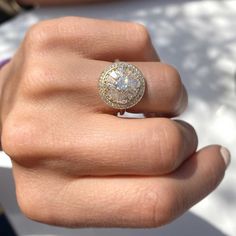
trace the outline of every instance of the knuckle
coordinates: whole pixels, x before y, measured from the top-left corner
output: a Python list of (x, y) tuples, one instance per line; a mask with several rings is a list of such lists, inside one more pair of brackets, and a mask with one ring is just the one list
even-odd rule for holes
[(142, 201), (141, 199), (142, 206), (144, 206), (146, 210), (146, 214), (143, 216), (145, 216), (148, 223), (148, 226), (153, 227), (159, 227), (164, 225), (172, 221), (178, 214), (179, 208), (178, 201), (176, 201), (176, 196), (169, 193), (172, 193), (171, 189), (170, 192), (163, 191), (159, 190), (161, 189), (153, 188), (153, 185), (151, 188), (147, 188), (146, 192), (143, 196), (145, 197)]
[(44, 49), (49, 48), (48, 45), (53, 45), (52, 42), (53, 42), (52, 38), (54, 35), (54, 29), (49, 21), (43, 21), (31, 26), (31, 27), (27, 32), (25, 36), (24, 43), (24, 44), (26, 51), (37, 51), (38, 54), (42, 54), (44, 51)]
[(27, 122), (15, 120), (15, 118), (10, 120), (8, 119), (3, 126), (2, 137), (2, 147), (5, 153), (11, 157), (14, 160), (21, 162), (28, 162), (30, 161), (29, 156), (32, 157), (34, 152), (36, 139), (37, 135), (36, 131), (36, 127), (28, 120)]
[(50, 82), (53, 80), (55, 71), (51, 69), (46, 66), (36, 65), (32, 65), (31, 63), (23, 73), (22, 77), (21, 88), (22, 93), (26, 96), (35, 97), (39, 96), (40, 94), (44, 94), (49, 90), (50, 90), (52, 84), (54, 84)]
[(155, 156), (157, 159), (157, 163), (160, 163), (161, 168), (161, 172), (166, 173), (172, 172), (174, 170), (178, 167), (179, 163), (179, 157), (182, 151), (183, 140), (181, 131), (178, 128), (173, 121), (166, 119), (162, 119), (160, 124), (154, 129), (153, 129), (155, 133), (154, 135), (155, 149)]
[(61, 36), (65, 36), (65, 37), (69, 34), (71, 36), (70, 32), (71, 33), (75, 33), (79, 30), (81, 30), (79, 27), (78, 29), (77, 24), (76, 22), (81, 25), (81, 29), (84, 22), (82, 21), (80, 17), (71, 16), (68, 16), (60, 18), (55, 21), (54, 22), (54, 27), (57, 33), (61, 35)]
[(136, 194), (137, 198), (136, 205), (140, 207), (140, 211), (142, 212), (142, 216), (141, 221), (142, 219), (142, 224), (146, 226), (152, 227), (156, 226), (157, 222), (156, 221), (156, 206), (159, 205), (159, 195), (157, 191), (151, 186), (147, 186), (143, 189), (140, 189), (136, 190)]
[(26, 217), (32, 220), (46, 223), (49, 221), (48, 218), (49, 206), (42, 200), (46, 197), (42, 195), (42, 191), (37, 190), (37, 187), (33, 186), (32, 185), (29, 192), (28, 188), (29, 189), (28, 187), (24, 187), (25, 184), (20, 184), (17, 189), (19, 188), (16, 195), (18, 204), (21, 211)]
[[(54, 179), (49, 175), (42, 175), (40, 168), (30, 169), (24, 169), (13, 166), (15, 174), (14, 175), (16, 187), (16, 195), (18, 204), (23, 214), (30, 219), (44, 223), (54, 225), (66, 225), (64, 219), (58, 212), (58, 207), (60, 207), (61, 211), (64, 212), (66, 211), (64, 203), (66, 201), (64, 200), (66, 188), (63, 192), (63, 187), (60, 185), (55, 185), (55, 176)], [(68, 224), (67, 226), (69, 227), (72, 225)]]
[(36, 220), (40, 217), (39, 216), (38, 214), (42, 211), (38, 209), (40, 201), (38, 203), (34, 195), (36, 194), (29, 193), (25, 194), (25, 190), (24, 192), (22, 186), (21, 189), (17, 194), (17, 201), (20, 209), (23, 214), (30, 219), (35, 220)]
[[(84, 30), (81, 30), (82, 27), (78, 28), (76, 22), (78, 22), (78, 18), (70, 16), (71, 17), (64, 17), (52, 20), (45, 20), (38, 23), (32, 26), (28, 31), (25, 36), (24, 43), (24, 47), (26, 51), (30, 51), (37, 52), (37, 55), (44, 55), (58, 47), (59, 44), (63, 48), (65, 45), (65, 41), (69, 41), (74, 44), (74, 35), (76, 35), (76, 39), (83, 38), (87, 35), (84, 35)], [(81, 24), (85, 24), (82, 22), (81, 20)]]
[(25, 44), (29, 47), (35, 46), (44, 42), (44, 36), (45, 38), (47, 34), (46, 33), (42, 22), (41, 22), (31, 26), (31, 27), (27, 32), (25, 36)]
[(166, 189), (160, 194), (160, 198), (161, 200), (158, 205), (157, 203), (154, 210), (153, 209), (154, 214), (153, 219), (154, 219), (154, 223), (158, 226), (161, 226), (169, 223), (177, 217), (184, 208), (182, 204), (183, 202), (182, 198), (176, 194), (175, 188), (171, 189), (168, 188), (168, 190)]

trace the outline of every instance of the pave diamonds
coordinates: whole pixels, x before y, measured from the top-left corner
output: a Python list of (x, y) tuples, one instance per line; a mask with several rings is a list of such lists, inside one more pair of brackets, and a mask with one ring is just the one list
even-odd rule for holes
[(99, 92), (101, 97), (105, 103), (114, 108), (119, 109), (126, 109), (131, 107), (137, 104), (142, 98), (144, 94), (145, 88), (145, 81), (144, 77), (139, 69), (134, 65), (123, 62), (115, 62), (106, 69), (101, 75), (99, 82)]

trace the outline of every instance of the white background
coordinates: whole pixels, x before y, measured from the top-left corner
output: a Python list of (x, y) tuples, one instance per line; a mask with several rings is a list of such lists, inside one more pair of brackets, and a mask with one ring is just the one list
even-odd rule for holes
[(217, 142), (229, 148), (232, 154), (232, 162), (220, 187), (204, 200), (195, 206), (186, 214), (173, 223), (160, 229), (137, 230), (119, 229), (94, 229), (76, 230), (60, 229), (36, 223), (28, 220), (19, 213), (16, 203), (9, 159), (2, 152), (0, 162), (0, 200), (19, 235), (82, 235), (87, 236), (98, 235), (153, 235), (184, 236), (190, 235), (194, 236), (205, 235), (209, 236), (236, 235), (236, 162), (234, 158), (236, 154), (236, 81), (233, 76), (236, 71), (236, 1), (206, 1), (162, 0), (130, 0), (96, 5), (48, 9), (39, 9), (20, 16), (7, 24), (0, 26), (0, 58), (12, 56), (28, 27), (34, 23), (44, 18), (50, 18), (67, 15), (75, 15), (99, 18), (104, 18), (128, 20), (143, 23), (149, 29), (155, 46), (163, 60), (177, 67), (188, 90), (190, 99), (189, 108), (182, 117), (193, 125), (197, 130), (200, 142), (199, 147)]

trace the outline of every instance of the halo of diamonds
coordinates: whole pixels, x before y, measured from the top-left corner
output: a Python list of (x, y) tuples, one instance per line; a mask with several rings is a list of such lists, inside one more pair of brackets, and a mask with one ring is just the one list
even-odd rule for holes
[(145, 80), (143, 75), (141, 71), (135, 66), (131, 64), (123, 62), (116, 62), (111, 64), (108, 68), (104, 70), (100, 77), (98, 86), (99, 88), (99, 93), (103, 101), (108, 105), (116, 109), (124, 110), (132, 107), (138, 103), (142, 98), (144, 94), (145, 90)]

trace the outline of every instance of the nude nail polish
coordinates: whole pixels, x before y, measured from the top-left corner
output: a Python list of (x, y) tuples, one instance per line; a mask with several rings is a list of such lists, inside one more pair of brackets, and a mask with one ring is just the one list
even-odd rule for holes
[(231, 156), (230, 152), (227, 148), (223, 147), (222, 146), (220, 150), (221, 154), (221, 155), (224, 161), (226, 168), (228, 167), (231, 161)]

